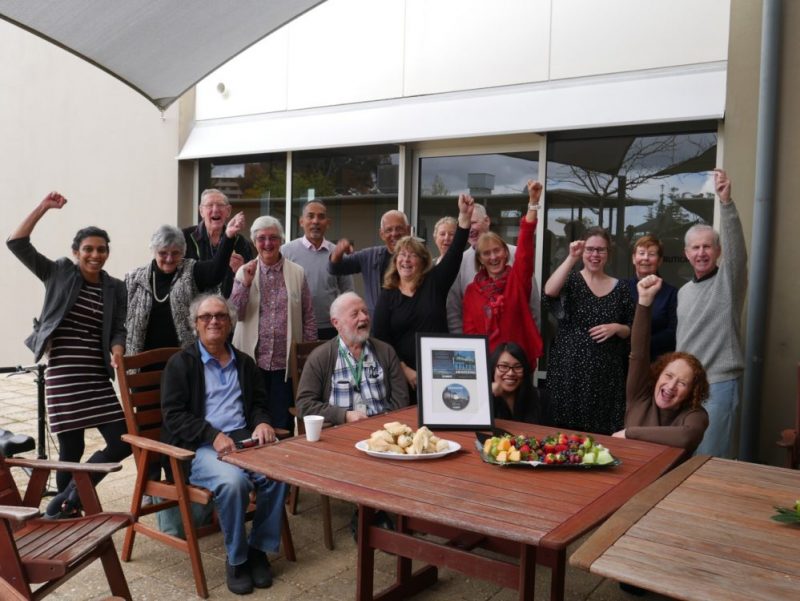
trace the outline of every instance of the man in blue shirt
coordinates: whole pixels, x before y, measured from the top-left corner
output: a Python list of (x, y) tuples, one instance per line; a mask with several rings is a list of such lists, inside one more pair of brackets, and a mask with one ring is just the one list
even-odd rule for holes
[[(272, 574), (266, 552), (278, 552), (286, 486), (218, 460), (218, 456), (234, 450), (238, 441), (253, 438), (260, 444), (274, 442), (276, 438), (267, 409), (267, 396), (262, 379), (252, 358), (232, 347), (227, 341), (236, 319), (235, 309), (224, 297), (215, 294), (199, 296), (190, 306), (190, 319), (196, 331), (198, 341), (172, 357), (166, 365), (162, 379), (163, 440), (167, 443), (194, 451), (188, 478), (190, 483), (210, 490), (213, 494), (226, 549), (226, 581), (231, 592), (242, 595), (253, 591), (253, 587), (266, 588), (272, 585)], [(256, 509), (249, 538), (245, 526), (246, 512), (252, 491), (256, 492)]]

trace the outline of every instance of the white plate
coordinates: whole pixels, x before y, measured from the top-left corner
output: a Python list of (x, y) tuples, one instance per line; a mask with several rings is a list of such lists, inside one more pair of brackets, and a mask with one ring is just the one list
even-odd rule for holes
[(363, 440), (355, 443), (355, 448), (371, 456), (384, 459), (401, 460), (422, 460), (439, 458), (458, 451), (462, 448), (459, 443), (452, 441), (446, 441), (449, 445), (449, 449), (440, 452), (415, 455), (402, 454), (390, 452), (380, 452), (369, 449), (367, 440)]

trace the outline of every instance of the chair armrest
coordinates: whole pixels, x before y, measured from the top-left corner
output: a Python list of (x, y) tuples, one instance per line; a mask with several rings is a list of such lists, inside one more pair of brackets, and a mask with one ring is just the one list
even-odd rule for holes
[(18, 458), (8, 458), (4, 460), (7, 465), (38, 470), (44, 469), (73, 472), (98, 473), (109, 473), (121, 470), (122, 466), (120, 463), (84, 463)]
[(121, 439), (138, 448), (161, 454), (181, 460), (190, 460), (195, 456), (195, 452), (185, 449), (137, 435), (127, 434), (123, 434)]
[(20, 522), (36, 517), (40, 515), (38, 508), (34, 507), (0, 505), (0, 518)]

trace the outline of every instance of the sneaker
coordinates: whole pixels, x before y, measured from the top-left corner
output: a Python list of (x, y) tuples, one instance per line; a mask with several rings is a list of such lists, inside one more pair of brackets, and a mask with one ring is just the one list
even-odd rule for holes
[(272, 586), (273, 578), (271, 566), (266, 554), (262, 551), (253, 547), (249, 547), (248, 554), (248, 562), (253, 585), (257, 588), (268, 588)]
[(247, 562), (240, 565), (230, 565), (226, 558), (226, 583), (228, 588), (232, 593), (242, 595), (252, 593), (253, 589), (253, 581), (249, 571)]
[(68, 519), (70, 518), (81, 517), (81, 505), (74, 482), (72, 480), (65, 490), (53, 497), (47, 506), (43, 518), (49, 520)]

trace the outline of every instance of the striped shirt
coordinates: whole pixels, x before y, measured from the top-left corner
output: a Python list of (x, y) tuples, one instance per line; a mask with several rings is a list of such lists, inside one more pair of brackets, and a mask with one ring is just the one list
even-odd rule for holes
[(362, 353), (364, 361), (359, 385), (356, 381), (354, 373), (358, 362), (340, 338), (339, 338), (337, 361), (332, 376), (329, 404), (350, 410), (362, 410), (369, 416), (380, 414), (390, 410), (386, 401), (386, 388), (384, 371), (369, 343), (365, 343)]

